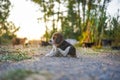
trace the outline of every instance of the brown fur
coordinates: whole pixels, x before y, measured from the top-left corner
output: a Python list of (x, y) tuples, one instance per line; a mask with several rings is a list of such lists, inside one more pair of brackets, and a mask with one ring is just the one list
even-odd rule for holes
[(53, 43), (57, 46), (56, 47), (60, 45), (64, 40), (63, 35), (61, 33), (57, 32), (55, 33), (54, 33), (52, 37), (55, 42)]
[(70, 55), (72, 57), (76, 57), (76, 51), (75, 47), (66, 41), (64, 39), (63, 35), (61, 33), (57, 32), (55, 33), (54, 33), (52, 37), (55, 45), (56, 47), (61, 49), (64, 50), (69, 46), (71, 47), (68, 53), (68, 55)]
[(27, 38), (13, 38), (12, 40), (12, 44), (13, 46), (18, 45), (23, 45), (24, 47), (25, 43), (25, 40), (26, 42)]

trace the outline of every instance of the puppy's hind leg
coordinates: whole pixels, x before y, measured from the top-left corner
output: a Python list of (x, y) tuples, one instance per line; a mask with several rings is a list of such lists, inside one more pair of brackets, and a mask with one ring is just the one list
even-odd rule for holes
[(67, 56), (68, 52), (69, 52), (70, 46), (68, 47), (64, 50), (63, 50), (59, 48), (58, 47), (58, 51), (64, 56)]

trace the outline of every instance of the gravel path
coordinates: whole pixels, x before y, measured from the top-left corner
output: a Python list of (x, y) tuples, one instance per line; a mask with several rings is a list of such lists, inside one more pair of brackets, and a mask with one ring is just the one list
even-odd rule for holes
[[(24, 69), (36, 71), (44, 71), (50, 74), (52, 74), (52, 80), (120, 80), (120, 59), (117, 59), (118, 57), (117, 55), (117, 58), (113, 57), (115, 56), (101, 55), (97, 56), (79, 55), (79, 57), (78, 58), (74, 58), (58, 57), (38, 57), (33, 59), (21, 61), (19, 62), (9, 62), (11, 61), (0, 63), (0, 75), (1, 75), (5, 72), (11, 70), (20, 69)], [(120, 58), (120, 55), (119, 57)]]

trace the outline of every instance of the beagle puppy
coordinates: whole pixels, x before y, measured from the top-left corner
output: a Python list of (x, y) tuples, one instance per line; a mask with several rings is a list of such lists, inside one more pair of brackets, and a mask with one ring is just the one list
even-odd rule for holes
[(76, 51), (75, 47), (66, 41), (64, 39), (62, 34), (58, 32), (57, 32), (53, 34), (51, 40), (50, 38), (50, 42), (49, 43), (53, 45), (53, 47), (51, 51), (49, 51), (51, 52), (45, 55), (47, 56), (61, 56), (65, 57), (69, 56), (72, 57), (76, 57)]

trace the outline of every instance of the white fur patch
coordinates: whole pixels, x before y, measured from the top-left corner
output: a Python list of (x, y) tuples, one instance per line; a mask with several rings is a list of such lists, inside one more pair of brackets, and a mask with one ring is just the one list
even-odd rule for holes
[(69, 52), (70, 46), (69, 46), (64, 50), (63, 50), (59, 48), (58, 47), (58, 51), (64, 56), (67, 56), (68, 52)]
[(58, 53), (57, 49), (53, 44), (53, 47), (51, 51), (49, 51), (51, 52), (45, 55), (46, 56), (54, 56)]
[(51, 51), (49, 51), (51, 52), (45, 55), (46, 56), (50, 56), (50, 57), (54, 56), (58, 54), (62, 54), (63, 56), (67, 56), (68, 52), (69, 52), (70, 46), (69, 46), (64, 50), (63, 50), (59, 48), (55, 48), (57, 47), (53, 45), (53, 47)]

